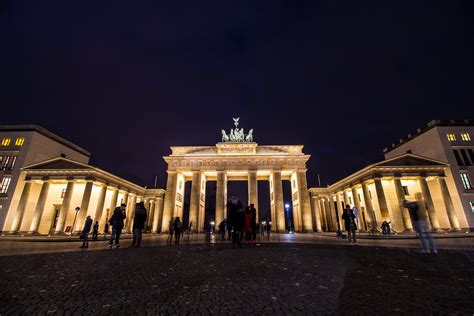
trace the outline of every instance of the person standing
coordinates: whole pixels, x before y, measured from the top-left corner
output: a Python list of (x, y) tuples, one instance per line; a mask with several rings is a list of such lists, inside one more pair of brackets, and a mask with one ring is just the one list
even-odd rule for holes
[(111, 249), (113, 245), (113, 244), (115, 240), (115, 246), (116, 248), (120, 248), (120, 238), (124, 225), (124, 220), (126, 217), (126, 204), (121, 204), (121, 206), (120, 207), (116, 207), (110, 220), (109, 219), (109, 223), (112, 227), (111, 239), (110, 237), (108, 248)]
[(225, 238), (226, 230), (226, 219), (224, 219), (224, 221), (223, 219), (219, 225), (219, 232), (222, 242)]
[(266, 228), (267, 238), (270, 239), (270, 235), (272, 227), (270, 219), (267, 218), (266, 224)]
[(232, 233), (232, 243), (234, 248), (236, 244), (241, 247), (242, 236), (242, 232), (244, 224), (244, 220), (243, 205), (242, 203), (236, 195), (233, 195), (229, 200), (227, 205), (228, 209), (228, 225), (230, 226)]
[(137, 203), (134, 217), (133, 226), (133, 238), (131, 247), (135, 247), (139, 248), (141, 246), (142, 234), (142, 230), (144, 229), (147, 217), (147, 211), (145, 207), (143, 202), (142, 201), (138, 203)]
[(87, 216), (83, 229), (82, 234), (83, 243), (81, 247), (79, 248), (88, 248), (89, 242), (89, 238), (88, 236), (92, 226), (93, 221), (90, 216)]
[(252, 237), (252, 212), (250, 206), (245, 208), (244, 217), (244, 227), (243, 229), (245, 233), (245, 242), (247, 243), (251, 241)]
[(408, 209), (411, 221), (414, 228), (418, 236), (422, 248), (422, 252), (435, 254), (438, 253), (436, 245), (432, 236), (429, 230), (429, 226), (427, 216), (420, 209), (416, 201), (412, 202), (405, 200), (403, 206)]
[(348, 205), (346, 205), (342, 218), (344, 222), (345, 230), (347, 231), (348, 237), (348, 241), (351, 242), (351, 237), (352, 235), (352, 240), (355, 244), (356, 240), (356, 232), (357, 228), (355, 222), (355, 216), (352, 210)]
[(99, 223), (100, 222), (96, 221), (93, 227), (93, 229), (92, 240), (96, 241), (98, 238)]
[(109, 232), (109, 224), (110, 223), (106, 222), (104, 228), (104, 240), (105, 240), (107, 235)]
[(174, 218), (170, 218), (169, 223), (169, 231), (168, 242), (171, 243), (172, 243), (173, 239), (174, 229), (174, 220), (175, 220)]
[(251, 223), (251, 241), (256, 241), (257, 227), (257, 223), (256, 214), (257, 212), (254, 206), (254, 204), (250, 204), (249, 207), (250, 210), (252, 215), (250, 225)]
[(175, 236), (175, 243), (178, 244), (180, 243), (181, 232), (182, 228), (182, 224), (180, 220), (180, 217), (176, 217), (174, 222), (173, 224), (173, 228)]

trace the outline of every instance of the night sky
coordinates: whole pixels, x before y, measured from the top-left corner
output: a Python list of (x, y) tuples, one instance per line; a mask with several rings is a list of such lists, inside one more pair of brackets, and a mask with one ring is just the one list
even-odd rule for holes
[(233, 128), (232, 117), (240, 117), (241, 127), (254, 129), (255, 141), (261, 144), (303, 144), (305, 152), (312, 155), (309, 165), (308, 181), (310, 186), (316, 185), (319, 172), (323, 184), (329, 184), (369, 164), (383, 159), (382, 149), (434, 119), (472, 119), (474, 98), (473, 53), (473, 2), (441, 1), (372, 1), (171, 1), (5, 1), (0, 2), (0, 124), (38, 124), (92, 152), (92, 164), (142, 185), (152, 186), (157, 174), (159, 186), (164, 187), (166, 182), (165, 164), (161, 156), (169, 154), (171, 145), (213, 145), (220, 140), (220, 130)]

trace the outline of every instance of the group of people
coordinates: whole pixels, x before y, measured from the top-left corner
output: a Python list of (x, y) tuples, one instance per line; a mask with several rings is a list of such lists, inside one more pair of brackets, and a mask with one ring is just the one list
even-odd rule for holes
[(388, 221), (384, 220), (381, 225), (381, 228), (383, 235), (390, 235), (392, 232), (391, 226), (391, 222), (386, 222)]
[[(107, 248), (111, 250), (115, 242), (115, 248), (120, 248), (120, 239), (125, 222), (126, 216), (126, 204), (121, 204), (121, 206), (116, 207), (110, 219), (106, 222), (104, 232), (104, 238), (105, 238), (110, 226), (112, 226), (112, 231)], [(144, 229), (147, 218), (147, 211), (143, 202), (138, 202), (136, 206), (133, 219), (133, 238), (131, 247), (140, 247), (142, 239), (142, 230)], [(83, 245), (79, 248), (88, 248), (89, 244), (89, 234), (92, 227), (93, 231), (92, 236), (93, 240), (97, 240), (98, 236), (99, 224), (97, 220), (94, 226), (91, 216), (87, 216), (82, 232)]]
[(260, 228), (256, 218), (256, 210), (253, 203), (244, 208), (243, 204), (237, 196), (233, 194), (227, 204), (227, 218), (224, 225), (222, 222), (219, 226), (221, 237), (224, 238), (226, 230), (231, 235), (233, 248), (236, 246), (241, 247), (243, 238), (245, 237), (245, 242), (250, 243), (256, 241), (257, 229)]

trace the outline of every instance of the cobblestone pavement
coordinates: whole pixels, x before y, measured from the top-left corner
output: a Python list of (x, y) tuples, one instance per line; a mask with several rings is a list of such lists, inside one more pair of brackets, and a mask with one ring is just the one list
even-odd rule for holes
[(192, 244), (161, 246), (150, 246), (138, 249), (125, 248), (108, 250), (51, 253), (0, 257), (0, 311), (1, 315), (30, 314), (207, 314), (215, 313), (234, 314), (358, 314), (407, 313), (427, 314), (438, 313), (474, 313), (473, 297), (474, 283), (472, 252), (443, 250), (435, 257), (407, 248), (362, 247), (355, 245), (346, 247), (312, 244), (269, 243), (257, 245), (246, 245), (241, 249), (234, 249), (227, 243), (214, 244)]

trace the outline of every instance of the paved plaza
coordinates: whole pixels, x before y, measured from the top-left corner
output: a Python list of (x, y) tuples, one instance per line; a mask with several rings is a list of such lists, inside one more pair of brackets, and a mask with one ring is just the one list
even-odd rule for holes
[[(245, 245), (240, 249), (233, 249), (229, 242), (213, 241), (205, 244), (203, 235), (192, 236), (179, 245), (166, 245), (166, 236), (149, 237), (144, 240), (144, 247), (139, 249), (126, 248), (107, 250), (105, 241), (93, 242), (89, 250), (79, 250), (79, 242), (34, 242), (0, 241), (0, 276), (2, 283), (0, 290), (0, 315), (25, 314), (209, 314), (213, 313), (236, 314), (284, 314), (413, 313), (421, 314), (444, 313), (472, 314), (474, 310), (472, 295), (474, 288), (474, 253), (471, 249), (473, 238), (449, 238), (436, 240), (441, 249), (438, 255), (421, 254), (416, 247), (416, 240), (383, 240), (361, 239), (359, 245), (350, 245), (345, 241), (325, 236), (275, 235), (269, 240), (262, 240), (259, 244)], [(123, 246), (128, 246), (131, 240), (123, 240)]]

